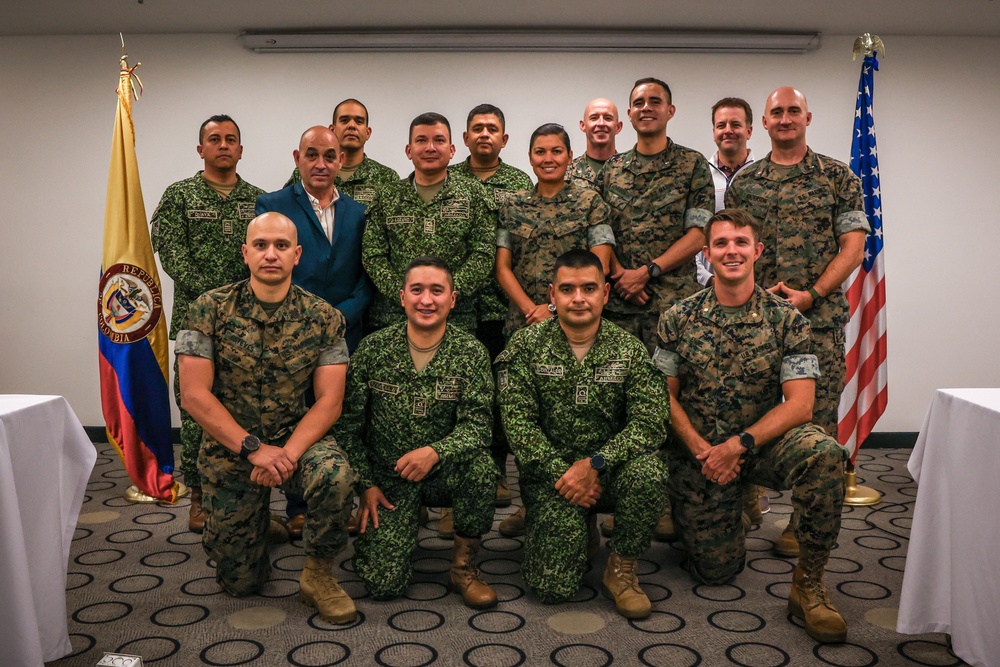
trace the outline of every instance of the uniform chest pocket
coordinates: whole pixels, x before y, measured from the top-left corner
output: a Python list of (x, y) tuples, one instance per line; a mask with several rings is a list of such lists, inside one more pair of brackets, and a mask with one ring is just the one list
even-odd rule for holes
[(288, 371), (293, 374), (297, 374), (306, 369), (311, 369), (318, 357), (320, 340), (317, 331), (305, 331), (295, 322), (286, 322), (283, 327), (281, 344), (279, 349), (279, 353)]
[(683, 210), (685, 207), (687, 193), (681, 188), (677, 188), (672, 184), (655, 187), (647, 191), (643, 198), (646, 208), (657, 213), (661, 213), (674, 210)]
[(825, 187), (820, 187), (798, 195), (794, 199), (794, 205), (799, 212), (806, 218), (811, 219), (815, 218), (817, 212), (826, 212), (828, 216), (832, 213), (836, 203), (834, 197), (829, 188)]
[(745, 377), (757, 380), (770, 377), (780, 371), (781, 355), (779, 351), (771, 345), (763, 348), (755, 348), (746, 351), (740, 355), (739, 364)]
[(575, 220), (556, 220), (547, 229), (548, 234), (552, 237), (561, 239), (579, 231), (581, 227), (581, 223)]
[(520, 239), (526, 240), (531, 238), (536, 231), (535, 227), (526, 223), (522, 223), (509, 230), (511, 235)]
[(678, 345), (676, 351), (683, 361), (688, 363), (695, 367), (703, 369), (709, 366), (715, 358), (716, 352), (715, 346), (712, 341), (706, 339), (700, 336), (686, 336)]

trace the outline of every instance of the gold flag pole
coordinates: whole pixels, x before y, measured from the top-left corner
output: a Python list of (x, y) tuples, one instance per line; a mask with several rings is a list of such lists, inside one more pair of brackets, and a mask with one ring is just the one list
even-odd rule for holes
[[(857, 484), (857, 475), (853, 461), (849, 459), (845, 472), (845, 488), (844, 505), (861, 507), (877, 505), (882, 499), (882, 495), (875, 489)], [(879, 36), (865, 33), (855, 40), (853, 47), (853, 61), (857, 60), (859, 56), (866, 57), (874, 55), (875, 51), (879, 51), (884, 57), (885, 47)], [(861, 443), (857, 443), (859, 448)]]

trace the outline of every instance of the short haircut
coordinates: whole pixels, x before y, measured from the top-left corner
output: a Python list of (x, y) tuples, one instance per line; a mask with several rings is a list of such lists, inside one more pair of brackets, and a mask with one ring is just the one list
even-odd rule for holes
[(434, 256), (418, 256), (411, 261), (407, 266), (404, 273), (403, 288), (405, 288), (410, 272), (414, 269), (421, 267), (431, 267), (441, 269), (447, 276), (450, 287), (454, 291), (454, 280), (452, 270), (444, 260)]
[(236, 128), (238, 141), (241, 141), (241, 133), (238, 125), (229, 115), (223, 114), (216, 114), (205, 120), (201, 125), (199, 129), (199, 145), (202, 145), (204, 138), (205, 129), (208, 124), (212, 122), (218, 123), (227, 122), (231, 122)]
[(629, 95), (629, 103), (631, 106), (632, 96), (636, 88), (645, 84), (655, 84), (661, 86), (664, 90), (666, 94), (668, 104), (672, 104), (672, 93), (670, 88), (666, 82), (654, 77), (645, 77), (637, 80), (634, 84)]
[(728, 208), (719, 211), (710, 217), (703, 230), (706, 238), (706, 245), (710, 245), (711, 230), (715, 222), (729, 222), (737, 229), (746, 227), (750, 227), (754, 238), (755, 243), (760, 242), (762, 230), (761, 225), (757, 219), (745, 209), (739, 208)]
[(434, 112), (426, 112), (419, 115), (412, 120), (409, 127), (408, 139), (412, 141), (413, 131), (415, 127), (423, 125), (429, 125), (444, 124), (448, 131), (450, 139), (452, 134), (450, 124), (447, 118), (441, 114)]
[(713, 105), (711, 118), (714, 126), (714, 118), (718, 109), (723, 108), (742, 108), (745, 112), (747, 126), (752, 125), (753, 117), (753, 112), (748, 102), (741, 98), (735, 97), (726, 97), (721, 99)]
[(555, 283), (557, 273), (560, 268), (580, 269), (591, 267), (597, 269), (603, 283), (604, 279), (604, 270), (600, 259), (592, 252), (584, 248), (573, 248), (560, 255), (556, 260), (553, 266), (552, 283)]
[(478, 115), (494, 115), (500, 120), (501, 131), (504, 131), (505, 127), (505, 117), (501, 109), (494, 105), (485, 103), (475, 106), (469, 113), (467, 119), (467, 128), (471, 126), (473, 118)]
[(531, 135), (529, 143), (529, 149), (533, 148), (536, 139), (542, 136), (546, 136), (555, 135), (560, 137), (567, 151), (571, 151), (570, 139), (568, 133), (562, 125), (555, 123), (546, 123), (536, 129)]
[(367, 125), (369, 118), (369, 113), (367, 107), (360, 101), (354, 98), (347, 98), (338, 103), (335, 107), (332, 118), (332, 123), (336, 124), (339, 108), (345, 104), (352, 103), (359, 105), (364, 109), (365, 121)]

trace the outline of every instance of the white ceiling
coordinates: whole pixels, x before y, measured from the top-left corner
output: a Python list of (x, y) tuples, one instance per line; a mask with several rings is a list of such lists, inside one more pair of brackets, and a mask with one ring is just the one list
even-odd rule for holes
[(866, 32), (885, 35), (1000, 36), (1000, 3), (989, 0), (665, 0), (575, 0), (522, 2), (471, 0), (292, 0), (281, 2), (270, 0), (2, 0), (0, 7), (0, 36), (114, 33), (238, 33), (243, 30), (291, 29), (314, 30), (337, 27), (397, 28), (404, 27), (506, 27), (631, 28), (819, 32), (829, 35), (854, 35)]

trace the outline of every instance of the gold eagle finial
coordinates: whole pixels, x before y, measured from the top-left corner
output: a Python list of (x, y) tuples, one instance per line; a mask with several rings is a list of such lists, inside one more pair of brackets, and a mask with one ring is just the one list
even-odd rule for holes
[(884, 57), (885, 53), (885, 45), (879, 36), (868, 33), (864, 33), (855, 40), (853, 48), (853, 60), (856, 61), (859, 56), (867, 57), (873, 55), (875, 51), (879, 51)]

